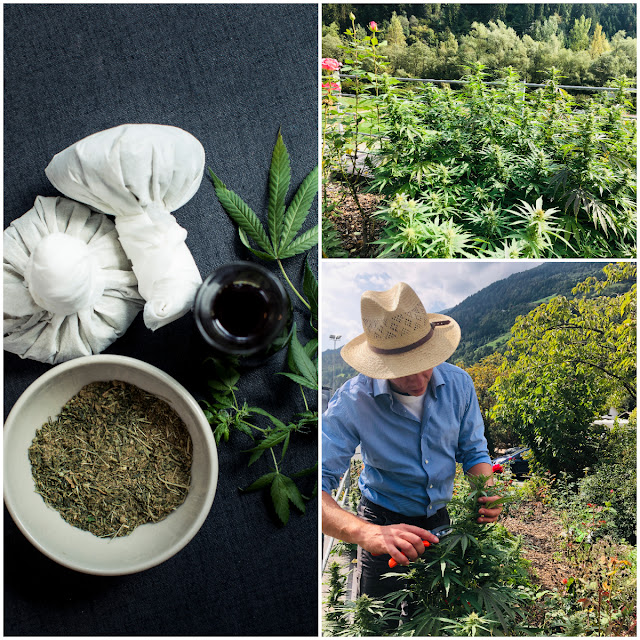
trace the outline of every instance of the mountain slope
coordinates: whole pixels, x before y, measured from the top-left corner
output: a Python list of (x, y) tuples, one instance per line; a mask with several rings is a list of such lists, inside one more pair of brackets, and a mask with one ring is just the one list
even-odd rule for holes
[(549, 262), (530, 270), (514, 274), (502, 280), (495, 282), (467, 298), (459, 304), (443, 312), (454, 318), (460, 324), (462, 335), (461, 342), (452, 359), (469, 365), (497, 350), (502, 350), (509, 337), (511, 329), (518, 315), (525, 315), (540, 304), (553, 297), (560, 295), (572, 297), (572, 288), (578, 283), (590, 276), (603, 277), (602, 270), (606, 263), (596, 262)]

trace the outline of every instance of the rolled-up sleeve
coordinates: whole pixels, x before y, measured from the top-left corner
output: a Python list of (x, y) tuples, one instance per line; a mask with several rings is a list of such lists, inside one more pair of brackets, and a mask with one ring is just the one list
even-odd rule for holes
[(360, 441), (352, 417), (353, 409), (350, 405), (348, 395), (343, 387), (336, 392), (322, 418), (322, 490), (329, 492), (338, 487), (341, 477), (349, 467), (350, 461)]
[(472, 379), (468, 377), (465, 387), (466, 405), (461, 419), (458, 444), (458, 450), (456, 454), (456, 461), (462, 464), (465, 473), (476, 464), (483, 462), (491, 464), (487, 443), (484, 433), (484, 424)]

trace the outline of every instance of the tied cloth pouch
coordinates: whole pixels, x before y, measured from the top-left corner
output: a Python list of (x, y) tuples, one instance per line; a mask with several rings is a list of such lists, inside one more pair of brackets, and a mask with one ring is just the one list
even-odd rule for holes
[(105, 215), (93, 212), (85, 205), (60, 197), (46, 197), (38, 196), (32, 209), (16, 220), (4, 232), (3, 276), (4, 316), (4, 349), (22, 357), (55, 364), (78, 357), (100, 353), (126, 331), (142, 307), (143, 301), (138, 292), (136, 277), (120, 244), (114, 223)]
[(194, 260), (185, 243), (187, 233), (177, 222), (171, 213), (189, 201), (199, 188), (204, 170), (205, 156), (203, 147), (195, 137), (183, 130), (172, 126), (149, 124), (127, 124), (99, 132), (81, 140), (54, 156), (45, 171), (52, 184), (66, 196), (89, 205), (94, 210), (113, 215), (120, 242), (138, 279), (138, 290), (146, 302), (143, 315), (146, 327), (155, 330), (181, 317), (191, 309), (202, 279)]

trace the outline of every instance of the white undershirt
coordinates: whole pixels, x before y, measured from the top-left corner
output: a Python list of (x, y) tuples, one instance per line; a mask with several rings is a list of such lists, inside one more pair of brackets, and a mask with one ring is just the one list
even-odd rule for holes
[(424, 401), (424, 399), (426, 392), (418, 396), (406, 395), (401, 394), (391, 389), (391, 392), (395, 400), (399, 402), (413, 415), (420, 421), (422, 420)]

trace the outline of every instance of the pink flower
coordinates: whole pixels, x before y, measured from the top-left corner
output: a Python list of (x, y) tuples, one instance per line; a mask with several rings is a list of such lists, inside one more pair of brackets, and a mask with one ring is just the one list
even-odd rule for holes
[(492, 467), (492, 472), (495, 473), (502, 473), (503, 471), (503, 466), (499, 464), (494, 464)]
[(340, 85), (335, 82), (328, 82), (322, 84), (322, 88), (327, 90), (329, 92), (340, 89)]
[(378, 27), (376, 22), (375, 21), (371, 21), (369, 24), (369, 27), (372, 32), (376, 32), (378, 31)]
[(331, 58), (322, 58), (322, 68), (331, 71), (336, 71), (340, 69), (341, 63), (335, 59)]

